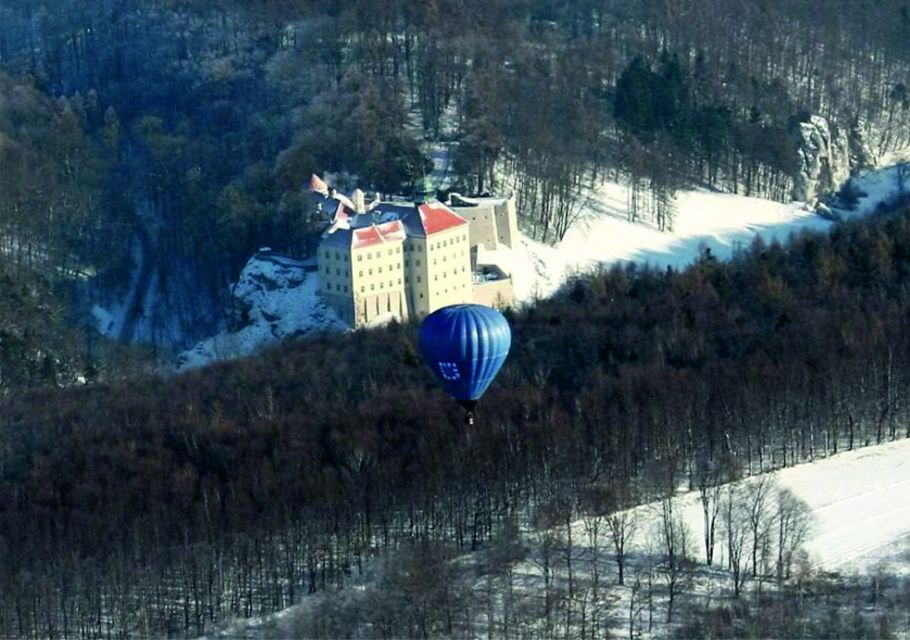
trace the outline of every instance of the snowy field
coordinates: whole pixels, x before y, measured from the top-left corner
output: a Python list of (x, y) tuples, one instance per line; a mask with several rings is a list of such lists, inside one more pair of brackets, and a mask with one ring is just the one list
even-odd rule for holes
[[(887, 554), (910, 533), (910, 502), (906, 498), (910, 485), (910, 440), (905, 439), (838, 454), (825, 459), (784, 469), (766, 475), (777, 480), (779, 487), (788, 489), (808, 505), (812, 523), (805, 546), (811, 566), (830, 570), (863, 571)], [(697, 492), (676, 497), (677, 505), (696, 542), (704, 540), (704, 525), (702, 507)], [(635, 508), (636, 519), (642, 522), (652, 521), (659, 505), (652, 504)], [(723, 558), (723, 548), (718, 539), (716, 557)], [(704, 557), (703, 542), (695, 557)]]
[[(481, 253), (478, 260), (483, 263), (501, 263), (512, 273), (516, 296), (521, 302), (550, 296), (573, 275), (586, 272), (600, 265), (629, 262), (680, 269), (690, 264), (707, 248), (718, 259), (728, 259), (736, 250), (748, 247), (757, 236), (768, 242), (775, 240), (786, 241), (790, 234), (806, 231), (826, 231), (834, 224), (800, 203), (785, 204), (758, 198), (699, 190), (679, 191), (677, 199), (677, 212), (673, 232), (661, 232), (651, 226), (627, 222), (628, 188), (622, 184), (606, 183), (586, 196), (577, 220), (569, 229), (562, 241), (554, 246), (544, 245), (523, 235), (519, 249)], [(853, 179), (857, 188), (864, 193), (854, 211), (835, 211), (838, 216), (844, 218), (871, 213), (881, 203), (893, 197), (899, 190), (896, 167), (864, 172)], [(910, 190), (910, 175), (903, 186)]]

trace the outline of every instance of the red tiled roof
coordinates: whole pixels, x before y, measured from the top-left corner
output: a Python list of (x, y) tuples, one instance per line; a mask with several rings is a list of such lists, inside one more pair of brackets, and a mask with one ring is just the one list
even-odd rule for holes
[(316, 174), (312, 174), (310, 180), (310, 189), (315, 192), (324, 194), (328, 193), (328, 185), (320, 178)]
[(468, 224), (467, 220), (460, 216), (443, 204), (438, 202), (432, 202), (418, 205), (421, 223), (427, 236), (463, 225)]
[(345, 209), (345, 205), (343, 203), (339, 202), (331, 225), (328, 231), (330, 234), (341, 228), (349, 228), (349, 224), (350, 216)]
[(356, 249), (389, 242), (399, 242), (405, 240), (405, 233), (403, 225), (398, 219), (394, 221), (353, 230), (352, 247)]

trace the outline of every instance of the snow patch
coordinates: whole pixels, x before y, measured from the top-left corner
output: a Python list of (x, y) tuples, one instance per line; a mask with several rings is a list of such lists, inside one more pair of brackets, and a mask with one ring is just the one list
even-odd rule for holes
[(235, 304), (236, 327), (200, 342), (192, 348), (180, 354), (177, 361), (177, 370), (187, 370), (211, 363), (250, 355), (260, 348), (287, 338), (334, 330), (345, 330), (347, 326), (324, 301), (319, 294), (319, 281), (314, 264), (291, 259), (268, 252), (261, 252), (253, 256), (245, 266), (232, 290), (232, 297)]
[[(618, 263), (635, 263), (660, 268), (682, 269), (690, 265), (707, 250), (717, 259), (728, 259), (758, 238), (768, 243), (775, 241), (785, 242), (790, 235), (806, 231), (828, 231), (835, 222), (819, 215), (810, 207), (801, 202), (781, 203), (765, 199), (701, 190), (679, 191), (676, 198), (676, 213), (672, 232), (662, 232), (646, 224), (629, 222), (627, 218), (629, 191), (627, 186), (609, 181), (588, 193), (581, 213), (560, 242), (553, 246), (538, 242), (523, 234), (517, 247), (486, 251), (481, 247), (478, 252), (478, 264), (495, 264), (512, 275), (516, 301), (527, 302), (552, 295), (573, 276)], [(852, 179), (852, 183), (862, 194), (854, 210), (835, 209), (835, 217), (844, 218), (873, 213), (881, 204), (890, 202), (901, 193), (897, 166), (863, 172)], [(903, 189), (910, 193), (910, 169), (904, 177)]]

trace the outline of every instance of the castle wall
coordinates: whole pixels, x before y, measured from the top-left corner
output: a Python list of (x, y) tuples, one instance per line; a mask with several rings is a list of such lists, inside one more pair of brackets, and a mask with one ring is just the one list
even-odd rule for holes
[(508, 307), (513, 306), (515, 301), (511, 277), (501, 280), (478, 283), (475, 283), (472, 288), (472, 294), (474, 303), (501, 309)]

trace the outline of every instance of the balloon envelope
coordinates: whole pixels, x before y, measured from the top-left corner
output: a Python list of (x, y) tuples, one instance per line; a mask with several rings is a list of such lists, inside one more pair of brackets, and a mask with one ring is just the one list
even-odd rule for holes
[(425, 362), (438, 378), (447, 392), (462, 403), (475, 401), (483, 395), (500, 369), (508, 354), (511, 343), (511, 332), (507, 321), (498, 311), (486, 306), (471, 304), (461, 304), (441, 308), (425, 318), (420, 329), (419, 347)]

